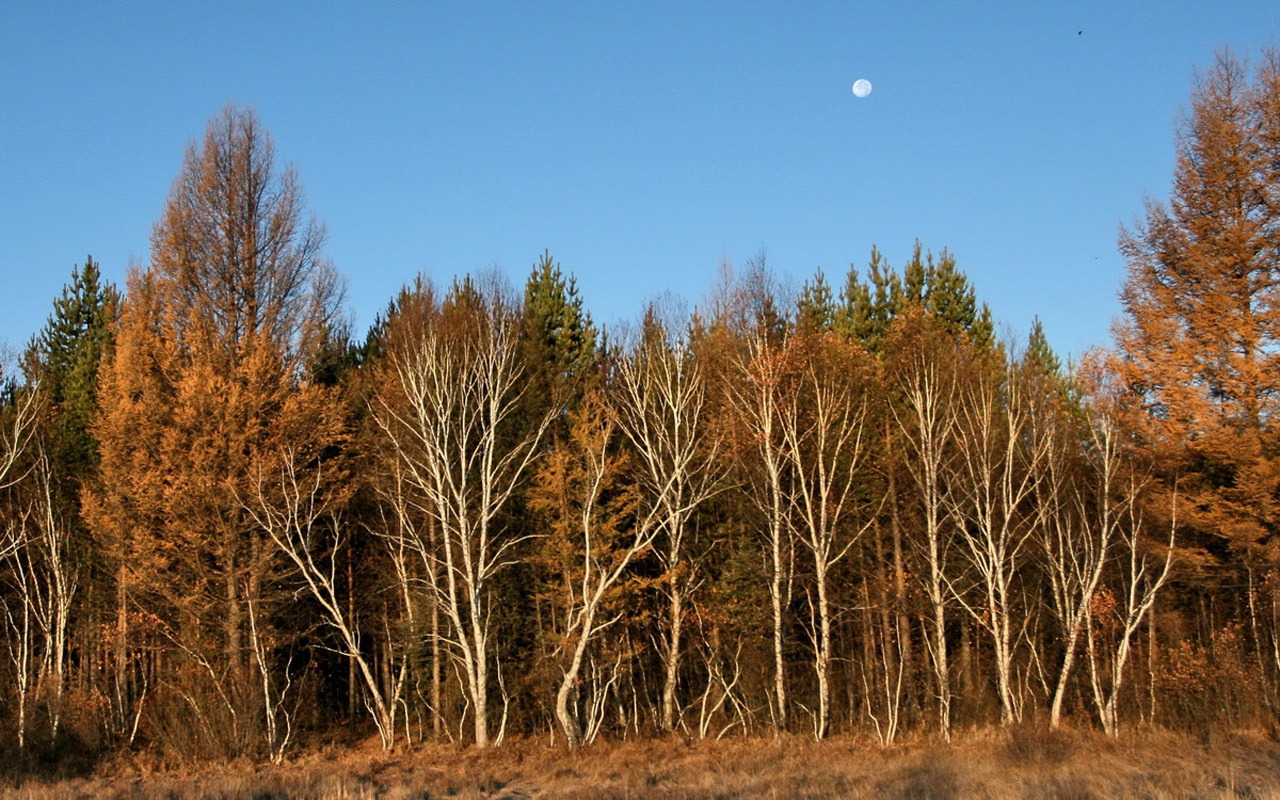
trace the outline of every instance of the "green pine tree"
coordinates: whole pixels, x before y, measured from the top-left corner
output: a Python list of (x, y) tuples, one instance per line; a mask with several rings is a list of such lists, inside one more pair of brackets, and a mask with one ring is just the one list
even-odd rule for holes
[(862, 344), (873, 352), (877, 351), (893, 320), (902, 308), (904, 293), (901, 279), (883, 257), (878, 248), (873, 247), (868, 265), (868, 283), (862, 283), (855, 267), (851, 266), (841, 298), (841, 307), (837, 312), (836, 329), (846, 336)]
[(818, 269), (812, 282), (806, 282), (797, 301), (796, 326), (801, 332), (814, 333), (826, 332), (832, 329), (837, 317), (837, 311), (831, 289), (822, 270)]
[(29, 343), (24, 360), (24, 369), (30, 382), (40, 382), (48, 407), (47, 442), (56, 477), (70, 498), (74, 496), (79, 481), (90, 473), (96, 464), (96, 444), (90, 428), (95, 409), (98, 365), (113, 342), (113, 331), (119, 308), (119, 293), (113, 285), (102, 281), (99, 265), (89, 256), (82, 267), (74, 267), (70, 282), (64, 286), (44, 327)]
[(927, 307), (928, 297), (933, 285), (934, 266), (932, 253), (925, 254), (921, 243), (917, 240), (913, 247), (912, 257), (904, 267), (900, 284), (900, 294), (896, 311), (901, 311), (913, 307)]
[(928, 290), (924, 305), (932, 315), (953, 330), (970, 332), (978, 319), (976, 293), (965, 274), (957, 268), (955, 258), (944, 248), (936, 262), (931, 253), (928, 258)]
[(526, 367), (529, 377), (534, 411), (541, 411), (552, 405), (572, 405), (580, 392), (581, 379), (597, 362), (600, 344), (596, 329), (579, 296), (575, 279), (564, 275), (559, 265), (545, 250), (534, 266), (525, 285), (523, 343)]
[(1061, 362), (1049, 344), (1040, 320), (1037, 316), (1033, 321), (1024, 358), (1025, 362), (1044, 376), (1056, 378), (1062, 376)]
[(945, 248), (937, 258), (917, 241), (910, 259), (900, 274), (889, 265), (877, 248), (872, 248), (866, 283), (862, 281), (856, 269), (851, 267), (841, 298), (841, 306), (834, 311), (834, 327), (841, 335), (859, 342), (875, 353), (895, 320), (909, 309), (921, 309), (939, 321), (953, 333), (965, 333), (981, 350), (994, 347), (994, 323), (987, 305), (977, 303), (975, 290), (965, 274), (957, 268), (955, 259)]

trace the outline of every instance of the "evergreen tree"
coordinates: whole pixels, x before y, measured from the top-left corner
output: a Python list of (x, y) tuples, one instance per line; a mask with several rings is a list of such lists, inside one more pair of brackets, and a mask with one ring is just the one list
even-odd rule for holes
[(599, 344), (595, 327), (579, 296), (574, 278), (565, 278), (560, 267), (545, 250), (531, 271), (524, 290), (524, 320), (522, 341), (527, 370), (534, 389), (529, 395), (531, 401), (549, 408), (552, 404), (569, 403), (576, 391), (572, 388), (597, 359)]
[(901, 280), (877, 248), (873, 247), (868, 265), (868, 283), (862, 283), (855, 268), (851, 267), (842, 295), (842, 302), (837, 329), (843, 334), (861, 343), (872, 352), (877, 352), (894, 318), (901, 309), (903, 292)]
[(823, 271), (819, 268), (812, 282), (806, 282), (797, 301), (796, 326), (801, 332), (814, 333), (826, 332), (832, 329), (837, 315), (832, 291), (825, 278)]
[(928, 311), (945, 324), (959, 330), (971, 331), (978, 319), (975, 291), (965, 275), (957, 269), (954, 257), (945, 248), (935, 262), (931, 254), (928, 258), (928, 292), (924, 304)]
[(1061, 377), (1061, 362), (1049, 344), (1040, 320), (1037, 316), (1033, 321), (1023, 361), (1042, 375), (1052, 377)]
[(925, 255), (921, 244), (918, 240), (914, 243), (912, 257), (903, 268), (901, 281), (899, 285), (900, 292), (897, 311), (901, 311), (905, 308), (926, 306), (929, 295), (933, 287), (933, 280), (934, 267), (932, 253)]
[(844, 336), (860, 342), (873, 352), (878, 351), (894, 320), (911, 308), (923, 309), (954, 333), (964, 333), (982, 350), (994, 346), (994, 324), (987, 304), (978, 305), (975, 290), (964, 273), (957, 268), (955, 258), (945, 249), (937, 259), (917, 242), (910, 259), (899, 275), (884, 259), (878, 249), (873, 247), (868, 267), (867, 283), (861, 282), (856, 268), (851, 268), (841, 298), (841, 306), (835, 313), (835, 330)]
[(24, 366), (29, 381), (41, 383), (49, 409), (47, 445), (56, 476), (68, 501), (74, 496), (77, 483), (91, 472), (96, 462), (96, 442), (90, 430), (91, 419), (95, 411), (98, 367), (104, 355), (110, 349), (119, 308), (119, 296), (115, 286), (102, 281), (99, 265), (89, 256), (82, 267), (73, 268), (70, 282), (64, 286), (44, 327), (28, 345)]
[[(101, 551), (94, 547), (82, 517), (81, 495), (98, 470), (98, 440), (92, 428), (98, 400), (99, 366), (112, 349), (121, 300), (115, 286), (102, 281), (99, 265), (89, 256), (82, 267), (74, 267), (70, 282), (64, 286), (43, 329), (30, 342), (23, 360), (29, 384), (40, 383), (43, 402), (39, 434), (48, 471), (44, 473), (46, 494), (38, 500), (47, 506), (45, 520), (57, 522), (47, 527), (47, 534), (65, 541), (66, 553), (47, 553), (60, 556), (45, 563), (58, 563), (81, 589), (77, 604), (69, 609), (71, 628), (55, 636), (73, 653), (76, 661), (90, 661), (100, 645), (102, 617), (110, 606), (113, 577), (106, 570)], [(57, 663), (59, 676), (64, 664)]]

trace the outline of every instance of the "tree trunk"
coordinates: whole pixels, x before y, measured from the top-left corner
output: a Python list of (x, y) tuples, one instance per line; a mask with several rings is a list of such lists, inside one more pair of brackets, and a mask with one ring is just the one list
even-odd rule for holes
[(815, 661), (819, 692), (818, 717), (815, 733), (815, 739), (824, 740), (829, 732), (830, 716), (830, 670), (831, 626), (827, 584), (827, 574), (826, 565), (820, 560), (816, 565), (816, 573), (815, 577), (818, 596), (818, 611), (820, 632)]
[(443, 733), (442, 684), (442, 666), (440, 640), (440, 606), (434, 591), (431, 600), (431, 657), (432, 663), (431, 682), (432, 726), (433, 738), (438, 741)]
[(775, 526), (772, 541), (773, 574), (771, 579), (770, 590), (773, 619), (774, 685), (776, 706), (775, 717), (775, 734), (785, 732), (787, 728), (787, 695), (786, 690), (783, 627), (783, 605), (782, 601), (783, 577), (782, 547), (780, 526)]
[(126, 569), (123, 564), (117, 569), (116, 599), (117, 607), (116, 630), (114, 639), (115, 701), (118, 727), (120, 732), (124, 731), (127, 724), (127, 710), (130, 703), (129, 693), (127, 688), (128, 670), (127, 644), (128, 640), (128, 627)]
[(661, 720), (662, 729), (667, 732), (674, 731), (677, 714), (677, 690), (683, 620), (683, 593), (677, 582), (681, 579), (677, 576), (672, 585), (665, 667), (665, 677), (662, 697)]
[(929, 546), (930, 573), (929, 596), (931, 607), (932, 639), (932, 653), (938, 700), (938, 710), (940, 731), (945, 741), (950, 741), (951, 725), (951, 692), (946, 635), (946, 614), (943, 577), (940, 570), (937, 534), (931, 531)]
[(1050, 729), (1055, 730), (1059, 727), (1062, 713), (1062, 708), (1070, 674), (1074, 665), (1074, 660), (1080, 632), (1080, 624), (1074, 624), (1068, 634), (1063, 661), (1051, 703), (1050, 724)]
[(233, 551), (234, 544), (230, 535), (224, 535), (225, 598), (226, 606), (225, 610), (224, 627), (226, 646), (225, 656), (234, 681), (239, 682), (241, 676), (240, 661), (242, 647), (239, 596), (237, 581), (237, 571)]

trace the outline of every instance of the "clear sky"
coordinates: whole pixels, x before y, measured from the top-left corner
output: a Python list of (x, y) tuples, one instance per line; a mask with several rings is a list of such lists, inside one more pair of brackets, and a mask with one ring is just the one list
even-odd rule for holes
[[(718, 2), (45, 2), (2, 0), (0, 17), (0, 340), (18, 348), (41, 327), (73, 266), (90, 254), (121, 284), (129, 264), (147, 261), (150, 235), (188, 145), (228, 101), (252, 107), (274, 136), (278, 158), (297, 167), (313, 213), (328, 226), (328, 254), (349, 281), (348, 300), (358, 335), (414, 273), (446, 283), (455, 275), (496, 266), (519, 287), (544, 248), (575, 276), (586, 304), (600, 323), (634, 318), (647, 301), (671, 290), (695, 306), (714, 283), (722, 260), (740, 265), (763, 250), (771, 267), (798, 286), (820, 266), (837, 286), (851, 263), (863, 268), (873, 244), (900, 266), (917, 239), (933, 250), (949, 248), (1001, 322), (1021, 338), (1037, 314), (1063, 355), (1107, 342), (1125, 266), (1116, 249), (1118, 227), (1140, 215), (1145, 197), (1166, 198), (1172, 173), (1175, 123), (1186, 108), (1194, 76), (1225, 45), (1246, 57), (1280, 41), (1280, 7), (1272, 0), (1201, 2)], [(871, 80), (874, 92), (861, 100), (850, 92), (855, 78)]]

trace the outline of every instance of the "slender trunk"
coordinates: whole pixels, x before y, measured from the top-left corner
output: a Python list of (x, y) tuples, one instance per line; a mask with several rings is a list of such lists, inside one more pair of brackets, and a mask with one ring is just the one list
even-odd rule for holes
[(827, 572), (825, 564), (820, 558), (816, 564), (815, 580), (817, 585), (819, 626), (820, 634), (815, 659), (815, 668), (817, 675), (819, 694), (819, 707), (815, 738), (819, 740), (825, 739), (829, 731), (830, 707), (830, 666), (831, 626), (827, 584)]
[(126, 579), (126, 569), (122, 564), (117, 571), (116, 597), (117, 609), (116, 628), (114, 646), (115, 695), (117, 719), (120, 733), (124, 731), (127, 724), (127, 711), (130, 699), (127, 689), (128, 670), (127, 655), (128, 627)]
[(442, 684), (442, 675), (443, 669), (440, 642), (440, 605), (437, 597), (433, 591), (431, 599), (431, 658), (432, 662), (431, 683), (432, 723), (433, 738), (439, 740), (443, 733)]
[(1001, 705), (1001, 725), (1008, 725), (1015, 721), (1018, 716), (1013, 697), (1012, 676), (1012, 640), (1010, 628), (1007, 594), (1003, 579), (1003, 573), (998, 573), (992, 581), (994, 585), (990, 596), (989, 615), (989, 624), (993, 640), (993, 651), (996, 661), (997, 684)]
[(773, 573), (770, 585), (770, 591), (773, 616), (774, 684), (774, 691), (776, 703), (775, 734), (787, 731), (787, 709), (783, 629), (783, 609), (782, 596), (784, 568), (780, 525), (775, 525), (772, 537), (772, 551)]
[(224, 535), (224, 551), (226, 560), (225, 585), (226, 616), (224, 622), (226, 649), (225, 655), (234, 681), (239, 683), (241, 675), (240, 656), (242, 651), (239, 594), (237, 583), (237, 570), (234, 558), (232, 536)]
[(670, 595), (669, 626), (666, 648), (665, 678), (662, 698), (661, 721), (663, 730), (669, 732), (674, 731), (677, 714), (677, 689), (683, 619), (683, 594), (678, 575), (673, 583)]
[(938, 696), (938, 708), (940, 732), (945, 741), (950, 741), (951, 727), (951, 688), (950, 684), (946, 635), (946, 610), (945, 606), (943, 580), (938, 564), (938, 544), (935, 536), (929, 541), (931, 569), (929, 591), (932, 610), (932, 653)]
[(575, 749), (581, 744), (582, 736), (582, 730), (575, 714), (571, 709), (571, 700), (579, 669), (574, 668), (571, 672), (566, 672), (557, 691), (556, 702), (556, 716), (566, 737), (567, 744), (570, 749)]
[(57, 565), (58, 573), (54, 576), (57, 586), (55, 595), (57, 604), (53, 626), (53, 682), (50, 714), (51, 714), (51, 737), (56, 741), (59, 730), (65, 679), (67, 621), (70, 599), (66, 594), (66, 587), (61, 576), (61, 565)]
[(782, 502), (781, 491), (777, 485), (777, 481), (773, 481), (773, 501), (774, 517), (771, 523), (771, 544), (773, 563), (773, 574), (769, 583), (769, 600), (773, 605), (773, 695), (777, 705), (774, 721), (773, 733), (781, 733), (787, 731), (787, 695), (786, 660), (783, 654), (782, 625), (783, 621), (782, 586), (787, 569), (782, 547), (783, 525), (780, 516), (782, 512)]
[(576, 688), (593, 623), (593, 614), (585, 610), (581, 622), (581, 630), (569, 666), (565, 671), (557, 691), (555, 712), (570, 748), (575, 750), (582, 742), (583, 733), (575, 711), (570, 705)]
[[(914, 674), (913, 664), (914, 660), (910, 616), (907, 609), (906, 578), (902, 529), (897, 501), (895, 472), (891, 458), (888, 470), (887, 500), (890, 511), (890, 526), (893, 561), (893, 598), (896, 617), (896, 638), (900, 662), (905, 668), (904, 672), (909, 676)], [(915, 681), (908, 681), (909, 687)]]
[(1260, 683), (1268, 689), (1264, 701), (1269, 708), (1274, 706), (1271, 700), (1273, 693), (1269, 674), (1267, 668), (1263, 638), (1260, 627), (1256, 601), (1257, 589), (1255, 581), (1255, 573), (1250, 558), (1246, 556), (1247, 588), (1247, 602), (1249, 614), (1251, 635)]
[[(884, 549), (883, 532), (878, 521), (874, 526), (875, 567), (878, 592), (875, 603), (878, 608), (879, 628), (883, 633), (884, 650), (883, 659), (885, 668), (891, 675), (897, 673), (897, 664), (901, 654), (897, 648), (891, 646), (894, 637), (890, 634), (894, 621), (891, 607), (889, 577), (887, 573), (886, 555)], [(874, 642), (874, 631), (868, 626), (867, 637)], [(872, 598), (868, 589), (866, 603), (870, 606)]]
[[(1277, 681), (1280, 681), (1280, 593), (1273, 585), (1269, 590), (1271, 601), (1271, 628), (1270, 635), (1272, 666), (1276, 673)], [(1151, 616), (1149, 624), (1150, 632), (1150, 644), (1149, 651), (1154, 650), (1156, 639), (1154, 603), (1150, 612)]]
[(486, 748), (490, 745), (488, 711), (488, 677), (487, 640), (486, 629), (481, 623), (478, 597), (472, 596), (472, 616), (471, 621), (473, 633), (472, 639), (474, 650), (472, 686), (471, 688), (474, 717), (474, 725), (475, 745), (480, 748)]
[(1155, 666), (1157, 662), (1157, 637), (1156, 610), (1155, 605), (1156, 599), (1153, 595), (1147, 614), (1148, 622), (1148, 661), (1147, 666), (1150, 707), (1149, 724), (1156, 723), (1157, 703), (1155, 672)]
[[(349, 725), (354, 731), (357, 709), (358, 682), (356, 659), (348, 658), (348, 674), (347, 709)], [(352, 551), (348, 547), (346, 560), (347, 598), (347, 608), (348, 618), (354, 624), (355, 618), (353, 565), (352, 560), (353, 556)]]
[(1050, 723), (1050, 729), (1055, 730), (1059, 727), (1062, 713), (1062, 708), (1070, 674), (1073, 667), (1081, 626), (1077, 624), (1071, 627), (1067, 637), (1063, 662), (1056, 684), (1051, 704)]

